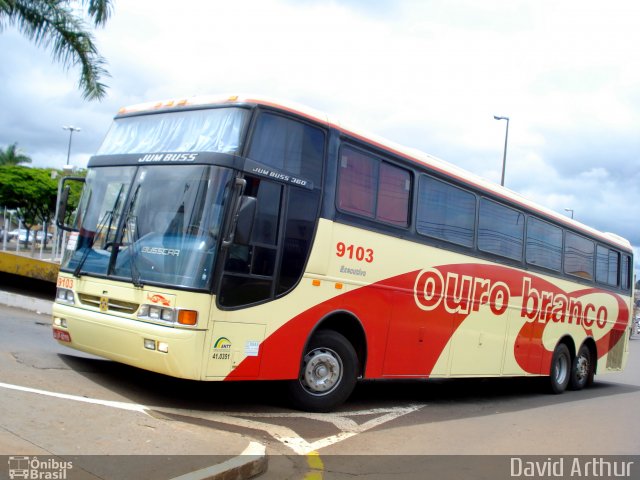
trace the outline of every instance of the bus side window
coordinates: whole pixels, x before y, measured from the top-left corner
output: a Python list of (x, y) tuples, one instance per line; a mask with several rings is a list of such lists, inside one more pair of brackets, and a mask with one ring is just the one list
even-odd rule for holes
[(280, 236), (279, 230), (283, 188), (282, 184), (253, 178), (247, 178), (247, 187), (245, 191), (245, 195), (256, 197), (256, 209), (251, 236), (247, 245), (235, 243), (229, 246), (225, 265), (225, 271), (220, 292), (220, 303), (225, 306), (240, 306), (268, 299), (273, 296), (273, 287), (276, 271), (277, 250)]
[[(621, 288), (625, 290), (629, 289), (631, 282), (631, 270), (630, 266), (631, 264), (629, 256), (623, 254), (622, 258), (621, 275)], [(640, 306), (640, 300), (637, 301), (638, 306)]]
[(339, 209), (374, 219), (375, 213), (375, 197), (377, 168), (377, 162), (372, 158), (360, 152), (348, 147), (344, 147), (341, 153), (340, 166), (340, 170), (338, 180), (338, 188), (337, 205)]
[(524, 240), (524, 227), (525, 219), (523, 214), (517, 210), (505, 206), (482, 197), (480, 204), (478, 227), (478, 248), (483, 251), (518, 261), (522, 260)]
[(411, 190), (411, 175), (409, 171), (382, 160), (370, 154), (362, 152), (347, 145), (342, 148), (340, 156), (337, 197), (336, 201), (338, 209), (399, 227), (407, 227), (409, 220), (409, 206)]
[(595, 246), (594, 242), (588, 239), (570, 232), (566, 232), (564, 256), (565, 260), (565, 273), (579, 277), (586, 280), (592, 280), (594, 277), (594, 260)]

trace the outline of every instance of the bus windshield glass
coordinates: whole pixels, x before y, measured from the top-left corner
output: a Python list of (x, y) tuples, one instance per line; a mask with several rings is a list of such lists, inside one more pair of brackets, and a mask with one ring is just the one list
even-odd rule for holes
[(190, 110), (176, 112), (151, 114), (116, 118), (96, 155), (129, 154), (163, 152), (210, 152), (235, 153), (239, 148), (244, 124), (250, 114), (248, 110), (240, 108), (218, 108), (214, 109)]
[(226, 188), (233, 178), (232, 171), (225, 168), (201, 165), (147, 165), (139, 167), (102, 167), (90, 169), (76, 217), (76, 231), (71, 234), (67, 242), (61, 268), (77, 276), (86, 274), (129, 281), (139, 286), (147, 283), (196, 289), (207, 289), (210, 285), (221, 229)]

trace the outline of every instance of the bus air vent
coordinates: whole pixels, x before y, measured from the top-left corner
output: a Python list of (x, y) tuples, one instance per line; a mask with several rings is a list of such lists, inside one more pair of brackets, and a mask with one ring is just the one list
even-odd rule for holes
[[(84, 294), (78, 294), (79, 300), (83, 305), (97, 309), (104, 312), (105, 311), (116, 312), (128, 314), (132, 314), (136, 312), (139, 306), (138, 304), (123, 301), (118, 299), (108, 298), (106, 303), (107, 309), (104, 308), (104, 300), (99, 296)], [(101, 309), (101, 303), (103, 306)]]

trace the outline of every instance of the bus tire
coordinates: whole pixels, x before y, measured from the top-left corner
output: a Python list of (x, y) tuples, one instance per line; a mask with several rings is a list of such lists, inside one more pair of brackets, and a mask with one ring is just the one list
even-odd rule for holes
[(323, 330), (316, 333), (311, 339), (304, 355), (298, 379), (293, 381), (289, 382), (289, 393), (294, 407), (301, 410), (316, 412), (329, 412), (345, 401), (350, 395), (355, 387), (358, 369), (358, 358), (354, 347), (344, 336), (337, 332), (328, 330)]
[(563, 393), (569, 384), (571, 376), (573, 362), (568, 347), (563, 343), (559, 343), (556, 347), (552, 356), (549, 380), (549, 386), (552, 393), (557, 394)]
[(572, 390), (579, 390), (591, 385), (594, 377), (595, 369), (592, 352), (587, 345), (583, 344), (580, 348), (573, 362), (569, 387)]

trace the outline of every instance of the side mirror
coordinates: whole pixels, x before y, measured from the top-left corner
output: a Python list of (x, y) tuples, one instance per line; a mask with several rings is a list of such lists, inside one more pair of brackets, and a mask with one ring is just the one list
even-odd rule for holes
[(251, 197), (242, 195), (240, 202), (240, 205), (238, 211), (234, 239), (235, 243), (242, 245), (248, 245), (250, 241), (255, 218), (256, 208), (257, 201), (255, 197)]
[(86, 179), (83, 177), (62, 177), (59, 183), (56, 215), (55, 222), (57, 227), (63, 230), (70, 231), (75, 229), (71, 226), (65, 224), (65, 219), (69, 205), (69, 199), (71, 188), (67, 183), (72, 181), (84, 183)]
[(64, 224), (64, 220), (66, 216), (67, 207), (70, 190), (70, 186), (66, 185), (58, 198), (58, 205), (56, 221), (56, 227), (67, 230), (65, 229), (69, 228)]

